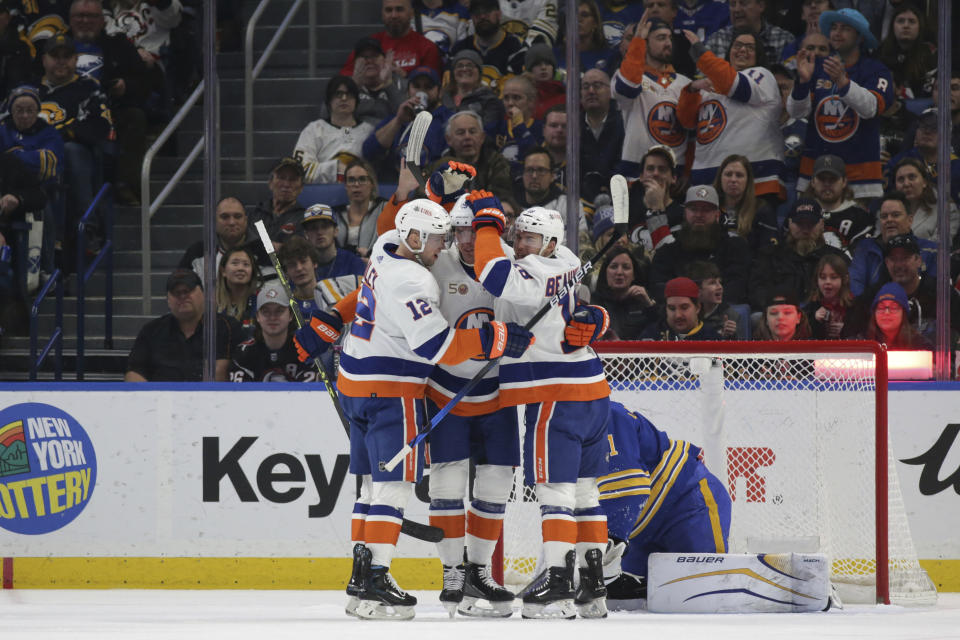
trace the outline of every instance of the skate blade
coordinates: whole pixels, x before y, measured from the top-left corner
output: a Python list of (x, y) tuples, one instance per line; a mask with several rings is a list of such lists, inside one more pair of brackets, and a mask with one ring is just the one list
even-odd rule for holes
[(357, 618), (356, 610), (361, 600), (356, 596), (349, 596), (347, 606), (346, 604), (345, 610), (346, 614)]
[(577, 615), (577, 610), (571, 598), (564, 600), (560, 600), (545, 604), (535, 603), (524, 603), (521, 612), (522, 617), (526, 619), (574, 619)]
[(578, 613), (581, 618), (606, 618), (608, 614), (605, 598), (598, 598), (583, 604), (575, 603)]
[(646, 610), (646, 598), (626, 599), (612, 599), (608, 597), (605, 603), (609, 611), (639, 611)]
[(362, 619), (375, 620), (383, 620), (387, 619), (404, 620), (412, 619), (415, 615), (415, 611), (413, 606), (398, 606), (390, 605), (375, 601), (367, 600), (362, 600), (355, 610), (356, 616)]
[[(484, 599), (465, 597), (457, 610), (461, 615), (471, 617), (504, 618), (510, 617), (513, 613), (512, 602), (490, 602)], [(486, 606), (481, 605), (485, 602)]]
[(450, 618), (454, 618), (457, 612), (459, 603), (455, 602), (441, 602), (441, 603), (447, 611)]

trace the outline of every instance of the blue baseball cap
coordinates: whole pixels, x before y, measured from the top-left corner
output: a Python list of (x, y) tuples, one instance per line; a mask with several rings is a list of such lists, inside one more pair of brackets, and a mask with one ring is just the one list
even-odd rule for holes
[(440, 84), (438, 73), (431, 67), (422, 65), (417, 67), (416, 67), (409, 72), (407, 77), (409, 82), (411, 82), (418, 77), (425, 76), (431, 79), (435, 86)]
[(878, 45), (877, 39), (870, 30), (869, 24), (865, 17), (857, 10), (850, 8), (844, 8), (837, 11), (827, 11), (822, 13), (819, 20), (820, 32), (828, 37), (833, 24), (838, 21), (847, 25), (855, 29), (863, 39), (865, 46), (869, 49), (875, 49)]

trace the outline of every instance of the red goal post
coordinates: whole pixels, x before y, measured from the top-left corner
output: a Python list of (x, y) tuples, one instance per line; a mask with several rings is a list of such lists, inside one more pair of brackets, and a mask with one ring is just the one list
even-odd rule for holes
[[(885, 347), (871, 341), (711, 342), (643, 342), (595, 342), (611, 387), (611, 397), (642, 413), (672, 438), (689, 440), (704, 448), (707, 466), (727, 485), (733, 500), (730, 552), (823, 552), (832, 559), (832, 578), (847, 601), (891, 602), (928, 602), (936, 592), (917, 561), (888, 444), (887, 421), (887, 363)], [(503, 578), (513, 587), (533, 576), (540, 533), (538, 510), (532, 488), (523, 486), (519, 471), (504, 527)]]

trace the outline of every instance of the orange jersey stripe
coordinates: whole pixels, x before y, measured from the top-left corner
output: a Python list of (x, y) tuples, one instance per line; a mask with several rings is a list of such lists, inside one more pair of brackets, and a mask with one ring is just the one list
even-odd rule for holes
[[(549, 420), (552, 415), (553, 403), (548, 401), (542, 404), (535, 429), (534, 451), (535, 461), (535, 483), (547, 483), (548, 457), (547, 428)], [(544, 536), (544, 540), (548, 539)]]
[(384, 380), (374, 381), (352, 380), (341, 370), (337, 386), (339, 391), (350, 397), (421, 397), (425, 394), (426, 383), (413, 383)]
[(467, 512), (467, 533), (473, 536), (487, 540), (494, 541), (499, 538), (502, 527), (502, 519), (498, 518), (486, 518), (473, 511)]
[(606, 520), (596, 521), (593, 520), (589, 521), (577, 521), (577, 542), (594, 543), (606, 543), (608, 536)]
[(392, 522), (380, 521), (371, 521), (366, 524), (365, 530), (366, 544), (389, 544), (396, 545), (399, 538), (401, 528), (401, 524)]
[[(471, 416), (484, 415), (495, 412), (501, 407), (498, 398), (494, 398), (480, 402), (471, 402), (466, 399), (460, 401), (455, 407), (451, 409), (450, 413), (459, 416)], [(428, 386), (426, 390), (426, 394), (438, 407), (443, 408), (452, 398), (452, 396), (448, 396), (434, 388)]]
[(610, 393), (609, 386), (605, 380), (600, 380), (589, 384), (561, 384), (514, 388), (500, 388), (500, 407), (506, 407), (543, 402), (566, 401), (588, 401), (608, 397)]
[(786, 187), (774, 176), (772, 179), (768, 180), (755, 182), (755, 194), (759, 196), (769, 194), (777, 195), (782, 200), (786, 200)]
[[(409, 442), (418, 434), (418, 428), (416, 420), (415, 400), (409, 397), (403, 397), (402, 402), (404, 409), (404, 443)], [(411, 482), (417, 481), (418, 446), (404, 459), (404, 480)]]
[[(878, 162), (869, 162), (846, 165), (846, 175), (849, 182), (882, 180), (883, 176), (883, 168), (882, 163)], [(814, 159), (809, 157), (802, 157), (799, 170), (801, 175), (812, 176), (814, 163)]]
[(445, 538), (461, 538), (465, 536), (466, 527), (464, 514), (453, 516), (437, 516), (431, 515), (429, 518), (430, 525), (438, 527), (443, 530)]
[(359, 517), (354, 517), (351, 522), (351, 541), (356, 542), (364, 542), (365, 526), (365, 518)]
[(542, 534), (544, 542), (553, 541), (575, 544), (577, 540), (577, 523), (569, 519), (563, 518), (553, 518), (542, 520)]

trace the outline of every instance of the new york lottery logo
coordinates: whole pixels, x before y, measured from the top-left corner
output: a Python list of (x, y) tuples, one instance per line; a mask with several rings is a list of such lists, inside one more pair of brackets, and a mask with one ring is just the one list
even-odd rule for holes
[(75, 519), (90, 501), (96, 483), (97, 467), (94, 447), (83, 427), (70, 415), (55, 407), (40, 403), (22, 403), (0, 411), (0, 527), (15, 533), (33, 535), (49, 533), (65, 526)]

